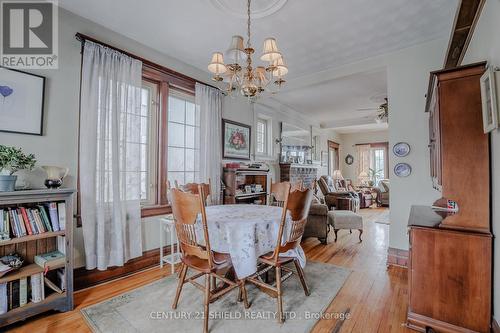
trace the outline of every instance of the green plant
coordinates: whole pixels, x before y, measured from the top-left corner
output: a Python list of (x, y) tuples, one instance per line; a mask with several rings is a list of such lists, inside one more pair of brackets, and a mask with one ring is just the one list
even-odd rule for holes
[(368, 173), (371, 180), (375, 182), (381, 175), (383, 170), (382, 169), (376, 170), (369, 168), (369, 172)]
[(26, 154), (21, 150), (23, 149), (1, 145), (0, 146), (0, 174), (6, 171), (11, 175), (18, 171), (23, 169), (32, 170), (35, 165), (36, 161), (34, 154)]

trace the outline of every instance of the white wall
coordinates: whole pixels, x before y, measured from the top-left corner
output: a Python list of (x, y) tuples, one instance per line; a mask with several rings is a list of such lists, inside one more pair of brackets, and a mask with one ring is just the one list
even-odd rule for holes
[[(357, 156), (357, 150), (355, 146), (357, 144), (365, 143), (388, 142), (389, 140), (389, 133), (388, 129), (383, 131), (361, 132), (344, 134), (340, 134), (340, 139), (342, 143), (340, 147), (340, 165), (343, 177), (351, 179), (355, 184), (359, 183), (358, 182), (358, 175), (356, 174)], [(354, 162), (351, 166), (345, 163), (345, 157), (349, 154), (354, 157)]]
[[(70, 172), (64, 183), (65, 187), (76, 188), (78, 137), (79, 86), (81, 57), (80, 53), (81, 45), (75, 38), (75, 34), (79, 32), (96, 38), (101, 41), (125, 50), (201, 81), (210, 82), (209, 74), (193, 67), (169, 56), (158, 52), (135, 41), (74, 14), (59, 7), (59, 70), (33, 70), (32, 72), (46, 77), (44, 135), (40, 137), (28, 135), (0, 133), (0, 144), (9, 145), (23, 148), (27, 152), (36, 154), (37, 165), (53, 165), (69, 167)], [(224, 105), (223, 117), (244, 123), (253, 125), (254, 114), (253, 107), (243, 97), (225, 98)], [(157, 249), (159, 245), (159, 226), (157, 217), (143, 219), (143, 250)], [(41, 168), (29, 173), (20, 173), (19, 182), (27, 181), (35, 188), (42, 188), (45, 175)], [(75, 266), (79, 267), (85, 264), (82, 230), (78, 227), (75, 232)], [(275, 105), (267, 110), (274, 117), (273, 128), (275, 135), (279, 135), (278, 120), (283, 111), (274, 111), (280, 107)], [(290, 116), (287, 121), (304, 124), (303, 120), (299, 121)]]
[[(483, 9), (472, 39), (466, 53), (463, 64), (468, 64), (485, 60), (491, 65), (500, 67), (500, 0), (487, 0)], [(500, 202), (498, 195), (500, 192), (500, 132), (498, 129), (491, 132), (491, 163), (492, 172), (491, 176), (492, 180), (492, 216), (493, 234), (497, 236), (500, 232)], [(493, 304), (494, 311), (493, 315), (498, 322), (500, 319), (500, 247), (496, 240), (494, 243), (494, 257)], [(497, 80), (497, 85), (500, 84)]]

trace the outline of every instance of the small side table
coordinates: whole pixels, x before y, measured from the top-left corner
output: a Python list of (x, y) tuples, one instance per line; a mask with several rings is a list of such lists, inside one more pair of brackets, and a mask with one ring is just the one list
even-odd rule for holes
[[(178, 243), (176, 250), (175, 241), (176, 239), (174, 219), (172, 214), (170, 214), (165, 217), (160, 218), (160, 267), (163, 268), (163, 264), (167, 263), (171, 265), (172, 275), (175, 271), (175, 264), (180, 263), (181, 261), (180, 245)], [(170, 254), (166, 255), (163, 255), (164, 239), (164, 232), (169, 233), (170, 237)]]

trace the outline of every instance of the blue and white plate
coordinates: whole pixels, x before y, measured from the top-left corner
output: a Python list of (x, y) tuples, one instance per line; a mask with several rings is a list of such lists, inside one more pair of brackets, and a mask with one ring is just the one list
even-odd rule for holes
[(410, 175), (412, 170), (410, 165), (406, 163), (399, 163), (395, 165), (394, 170), (395, 175), (399, 177), (407, 177)]
[(396, 143), (393, 147), (393, 153), (398, 157), (404, 157), (408, 155), (410, 151), (410, 147), (408, 143), (404, 142), (398, 142), (400, 143)]

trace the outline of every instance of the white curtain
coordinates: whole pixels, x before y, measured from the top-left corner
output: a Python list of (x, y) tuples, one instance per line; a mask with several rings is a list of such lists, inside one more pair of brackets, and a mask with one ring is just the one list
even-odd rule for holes
[(368, 144), (369, 145), (357, 145), (357, 152), (356, 173), (356, 177), (359, 177), (360, 172), (365, 172), (368, 174), (370, 166), (370, 147), (372, 147)]
[(220, 192), (222, 149), (222, 107), (223, 95), (219, 90), (196, 82), (195, 95), (195, 103), (199, 111), (201, 121), (200, 134), (200, 181), (206, 182), (209, 178), (211, 182), (211, 204), (219, 204)]
[(86, 260), (86, 268), (104, 270), (111, 266), (121, 266), (130, 259), (142, 255), (141, 218), (140, 210), (141, 126), (141, 96), (142, 62), (101, 45), (86, 41), (84, 46), (81, 85), (80, 148), (79, 164), (81, 201), (81, 213)]

